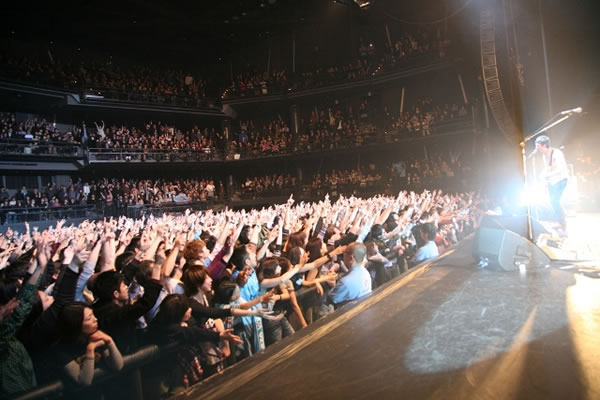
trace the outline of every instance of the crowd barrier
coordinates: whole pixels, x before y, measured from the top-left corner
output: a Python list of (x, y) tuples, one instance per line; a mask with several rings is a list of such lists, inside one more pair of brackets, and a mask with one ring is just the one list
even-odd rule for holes
[[(158, 365), (165, 356), (177, 351), (179, 347), (175, 345), (162, 346), (150, 345), (142, 348), (135, 353), (124, 356), (124, 368), (116, 373), (103, 368), (96, 368), (91, 386), (76, 386), (72, 383), (59, 380), (44, 384), (25, 393), (15, 396), (12, 400), (50, 400), (60, 398), (71, 398), (75, 399), (92, 398), (106, 398), (105, 394), (114, 395), (114, 389), (117, 384), (119, 393), (126, 394), (128, 400), (158, 399), (158, 394), (149, 390), (150, 385), (144, 381), (144, 370), (150, 371), (154, 365)], [(316, 290), (313, 286), (296, 290), (297, 300), (303, 309), (307, 308), (303, 303), (312, 301), (311, 296), (316, 295)]]

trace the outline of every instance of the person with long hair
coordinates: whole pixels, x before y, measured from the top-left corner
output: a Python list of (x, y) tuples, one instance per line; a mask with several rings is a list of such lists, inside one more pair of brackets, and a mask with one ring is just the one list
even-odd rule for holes
[[(224, 331), (223, 319), (232, 316), (236, 317), (245, 316), (255, 316), (267, 319), (270, 318), (271, 313), (261, 308), (257, 309), (249, 309), (253, 306), (270, 299), (271, 295), (265, 295), (248, 303), (248, 306), (244, 308), (226, 309), (220, 309), (212, 307), (206, 295), (211, 294), (213, 281), (207, 269), (201, 265), (190, 265), (185, 270), (182, 279), (186, 296), (190, 299), (189, 303), (194, 317), (198, 325), (220, 332)], [(219, 365), (230, 356), (231, 352), (228, 343), (224, 343), (222, 347), (218, 349), (211, 344), (206, 345), (208, 352), (212, 355), (207, 361), (212, 362), (215, 366)], [(220, 357), (214, 357), (216, 353)]]
[(100, 360), (111, 369), (117, 371), (123, 368), (123, 358), (113, 339), (108, 335), (98, 329), (98, 321), (92, 309), (87, 303), (75, 302), (63, 307), (59, 316), (59, 326), (60, 338), (54, 349), (54, 361), (62, 368), (64, 373), (75, 382), (82, 385), (90, 385), (93, 380), (95, 367)]
[[(333, 261), (337, 256), (343, 252), (346, 246), (340, 246), (327, 253), (327, 248), (323, 241), (319, 238), (313, 238), (307, 243), (306, 250), (300, 247), (292, 248), (288, 254), (288, 256), (292, 264), (297, 263), (300, 257), (305, 257), (308, 261), (300, 270), (300, 272), (307, 272), (305, 277), (301, 281), (301, 287), (315, 287), (316, 291), (309, 292), (302, 298), (301, 303), (305, 321), (310, 324), (324, 314), (330, 312), (329, 308), (325, 305), (326, 293), (322, 283), (335, 280), (335, 273), (339, 267), (333, 265)], [(319, 276), (321, 269), (330, 264), (331, 268), (325, 268), (327, 272)], [(331, 274), (328, 272), (331, 269)]]
[[(197, 324), (192, 314), (190, 303), (194, 301), (187, 298), (183, 295), (171, 294), (166, 297), (161, 304), (157, 314), (150, 324), (150, 334), (153, 340), (160, 345), (179, 344), (180, 348), (172, 361), (163, 364), (169, 366), (168, 370), (162, 371), (162, 375), (167, 378), (165, 383), (170, 395), (197, 382), (204, 377), (217, 372), (215, 365), (211, 363), (210, 356), (219, 358), (219, 354), (211, 355), (204, 344), (212, 344), (211, 349), (217, 349), (220, 342), (224, 341), (238, 343), (242, 343), (241, 339), (233, 333), (233, 329), (224, 329), (219, 331)], [(173, 364), (176, 368), (172, 369)]]
[(46, 269), (47, 259), (43, 257), (42, 244), (38, 244), (38, 266), (27, 282), (21, 285), (22, 279), (20, 271), (13, 276), (11, 274), (16, 269), (21, 269), (17, 266), (22, 260), (22, 265), (26, 266), (30, 261), (30, 256), (12, 263), (10, 267), (4, 268), (0, 273), (0, 397), (8, 396), (34, 388), (37, 384), (32, 361), (22, 342), (17, 339), (16, 335), (19, 328), (23, 323), (31, 310), (38, 285)]
[(273, 344), (288, 336), (292, 335), (295, 331), (283, 313), (280, 302), (290, 300), (290, 295), (285, 283), (300, 269), (301, 265), (299, 264), (293, 267), (283, 274), (282, 280), (282, 269), (279, 263), (279, 259), (275, 257), (268, 257), (262, 259), (257, 267), (256, 272), (258, 280), (260, 284), (261, 292), (265, 293), (268, 288), (272, 287), (269, 283), (276, 284), (273, 289), (274, 295), (268, 305), (268, 309), (273, 309), (274, 305), (278, 302), (278, 313), (281, 313), (281, 318), (278, 320), (263, 321), (263, 325), (265, 333), (265, 342), (266, 346)]

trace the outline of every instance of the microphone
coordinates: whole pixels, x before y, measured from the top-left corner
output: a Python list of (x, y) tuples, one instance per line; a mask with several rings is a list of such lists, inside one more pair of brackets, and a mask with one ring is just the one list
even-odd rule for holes
[(528, 155), (527, 159), (529, 159), (535, 155), (536, 153), (537, 155), (538, 150), (537, 152), (537, 148), (536, 148)]
[(582, 112), (583, 111), (581, 107), (578, 107), (573, 109), (562, 111), (558, 114), (562, 115), (565, 115), (577, 113), (578, 114)]

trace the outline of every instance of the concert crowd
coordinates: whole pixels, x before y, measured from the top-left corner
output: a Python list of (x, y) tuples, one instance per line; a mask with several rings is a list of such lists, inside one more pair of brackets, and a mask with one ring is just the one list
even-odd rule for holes
[[(136, 219), (121, 217), (66, 226), (64, 219), (42, 232), (28, 227), (24, 234), (10, 231), (0, 236), (0, 314), (2, 337), (2, 395), (13, 395), (61, 377), (75, 385), (91, 385), (96, 367), (117, 371), (123, 367), (123, 357), (149, 344), (178, 344), (176, 351), (143, 382), (156, 384), (166, 394), (173, 394), (293, 334), (346, 302), (357, 299), (420, 262), (433, 258), (474, 230), (481, 212), (481, 199), (473, 193), (455, 194), (425, 191), (421, 193), (401, 192), (395, 197), (379, 195), (364, 199), (342, 196), (333, 203), (327, 196), (319, 202), (295, 204), (291, 196), (287, 203), (250, 211), (212, 211)], [(153, 186), (141, 180), (128, 189), (139, 193)], [(369, 278), (358, 289), (350, 278), (359, 273)]]

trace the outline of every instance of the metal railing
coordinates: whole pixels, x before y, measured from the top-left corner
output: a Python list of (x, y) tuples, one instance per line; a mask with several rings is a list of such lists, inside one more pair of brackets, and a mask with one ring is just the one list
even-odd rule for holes
[(82, 98), (86, 100), (100, 101), (107, 100), (113, 100), (149, 104), (156, 104), (173, 106), (177, 107), (194, 108), (209, 108), (214, 104), (214, 100), (201, 96), (190, 96), (177, 94), (167, 93), (139, 92), (135, 91), (125, 91), (113, 88), (97, 87), (86, 87), (83, 92)]
[(427, 126), (423, 126), (422, 124), (416, 128), (409, 129), (407, 128), (395, 129), (384, 132), (384, 141), (387, 143), (399, 140), (408, 140), (427, 137), (468, 130), (473, 128), (473, 118), (469, 115), (456, 118), (445, 121), (434, 122)]
[(215, 148), (208, 148), (199, 150), (193, 149), (170, 149), (156, 150), (116, 149), (88, 148), (88, 159), (90, 163), (115, 162), (189, 162), (212, 161), (219, 161), (223, 159), (222, 152)]
[(87, 387), (83, 386), (75, 387), (60, 380), (55, 381), (36, 388), (19, 396), (14, 398), (14, 400), (48, 399), (61, 398), (67, 396), (75, 398), (90, 398), (90, 395), (102, 395), (108, 386), (107, 382), (113, 381), (118, 378), (123, 393), (129, 393), (133, 394), (133, 400), (142, 400), (144, 397), (140, 368), (155, 361), (159, 360), (165, 355), (177, 349), (174, 345), (161, 350), (157, 345), (151, 345), (143, 348), (131, 355), (124, 356), (124, 367), (118, 372), (112, 373), (102, 368), (96, 368), (94, 373), (93, 384)]
[(84, 156), (83, 148), (80, 143), (59, 142), (34, 139), (28, 139), (0, 138), (0, 153), (5, 154), (40, 156), (72, 157), (76, 157), (80, 158)]
[[(161, 347), (154, 345), (145, 346), (135, 353), (124, 356), (124, 366), (119, 372), (112, 372), (103, 368), (96, 368), (91, 386), (86, 387), (80, 386), (76, 387), (61, 380), (57, 380), (38, 387), (16, 397), (12, 400), (27, 400), (42, 399), (46, 400), (65, 397), (74, 398), (95, 398), (90, 396), (103, 396), (105, 392), (113, 389), (109, 383), (119, 383), (119, 393), (131, 393), (130, 400), (141, 400), (145, 398), (159, 398), (157, 394), (148, 392), (151, 382), (142, 380), (143, 375), (159, 366), (166, 356), (173, 354), (179, 350), (180, 346), (171, 344), (167, 346)], [(296, 293), (297, 300), (306, 310), (314, 301), (315, 287), (300, 288)]]
[(23, 222), (38, 221), (56, 220), (74, 218), (95, 218), (103, 216), (102, 210), (99, 210), (96, 205), (65, 205), (67, 206), (43, 207), (4, 207), (0, 208), (0, 224), (10, 224)]
[(166, 213), (169, 214), (180, 214), (185, 212), (186, 210), (197, 211), (205, 210), (218, 204), (222, 204), (222, 201), (214, 198), (210, 198), (204, 201), (192, 201), (177, 203), (173, 202), (151, 205), (136, 205), (127, 207), (127, 217), (132, 218), (140, 218), (143, 216), (147, 216), (151, 215), (156, 216), (161, 216)]

